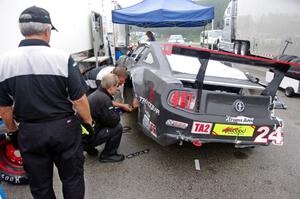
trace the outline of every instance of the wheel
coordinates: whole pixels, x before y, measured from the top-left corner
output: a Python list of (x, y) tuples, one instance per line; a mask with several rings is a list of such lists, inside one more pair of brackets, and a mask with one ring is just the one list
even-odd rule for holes
[(240, 54), (243, 55), (249, 55), (249, 43), (247, 42), (243, 42), (241, 43), (241, 47)]
[(25, 171), (24, 171), (22, 159), (20, 155), (20, 154), (19, 150), (15, 150), (15, 149), (11, 143), (7, 140), (3, 140), (1, 141), (0, 142), (0, 176), (2, 180), (12, 184), (17, 184), (19, 185), (28, 184), (28, 178)]
[(0, 117), (0, 171), (0, 179), (9, 183), (14, 184), (28, 184), (28, 178), (23, 168), (23, 164), (21, 156), (19, 151), (14, 149), (13, 145), (11, 144), (9, 140), (7, 140), (5, 135), (6, 131), (4, 127), (2, 119)]
[(294, 89), (291, 87), (287, 87), (285, 90), (285, 94), (287, 97), (291, 97), (294, 96), (295, 92), (294, 94)]
[(235, 42), (234, 44), (233, 51), (234, 54), (240, 54), (240, 43), (239, 42)]

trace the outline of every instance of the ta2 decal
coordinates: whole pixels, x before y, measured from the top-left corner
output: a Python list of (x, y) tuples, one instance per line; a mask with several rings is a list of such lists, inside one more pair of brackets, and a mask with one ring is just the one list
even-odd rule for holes
[(196, 134), (210, 134), (211, 132), (212, 127), (212, 123), (198, 122), (194, 121), (193, 124), (192, 128), (191, 133)]

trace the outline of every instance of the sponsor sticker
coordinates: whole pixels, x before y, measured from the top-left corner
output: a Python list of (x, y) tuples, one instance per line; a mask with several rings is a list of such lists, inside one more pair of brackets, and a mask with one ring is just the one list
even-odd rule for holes
[(173, 127), (184, 129), (186, 129), (188, 126), (188, 124), (186, 123), (174, 120), (168, 119), (165, 124), (168, 126)]
[(148, 116), (146, 115), (144, 115), (142, 122), (143, 126), (147, 129), (149, 130), (150, 128), (150, 120)]
[(198, 122), (194, 121), (193, 124), (192, 128), (191, 133), (196, 134), (210, 134), (211, 132), (212, 127), (212, 123)]
[(155, 123), (154, 125), (150, 120), (150, 129), (149, 129), (151, 134), (156, 137), (157, 137), (157, 131)]
[(241, 116), (234, 117), (228, 116), (226, 116), (226, 122), (232, 123), (243, 124), (253, 124), (254, 120), (254, 118), (252, 118)]
[(217, 124), (214, 126), (213, 133), (211, 134), (218, 136), (218, 135), (225, 136), (229, 136), (246, 137), (252, 137), (255, 129), (255, 126), (237, 125), (218, 124)]
[(146, 115), (144, 115), (142, 123), (145, 128), (150, 131), (150, 132), (153, 136), (157, 137), (157, 132), (156, 125), (150, 121), (150, 118)]

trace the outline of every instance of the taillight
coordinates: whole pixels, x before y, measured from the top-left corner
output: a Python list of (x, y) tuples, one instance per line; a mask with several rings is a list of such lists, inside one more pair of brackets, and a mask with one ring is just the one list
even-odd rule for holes
[(193, 110), (195, 105), (196, 97), (194, 93), (186, 91), (177, 90), (170, 92), (168, 100), (169, 104), (175, 108), (190, 110)]

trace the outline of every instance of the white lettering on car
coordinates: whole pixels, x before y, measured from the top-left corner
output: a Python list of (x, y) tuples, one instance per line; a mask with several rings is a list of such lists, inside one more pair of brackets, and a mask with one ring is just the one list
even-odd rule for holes
[(145, 105), (152, 111), (156, 114), (158, 115), (160, 114), (160, 110), (154, 106), (151, 102), (147, 101), (149, 100), (143, 97), (139, 96), (139, 101), (140, 103)]
[(254, 120), (254, 118), (252, 118), (241, 116), (234, 117), (228, 116), (226, 116), (226, 122), (232, 123), (243, 124), (253, 124)]

